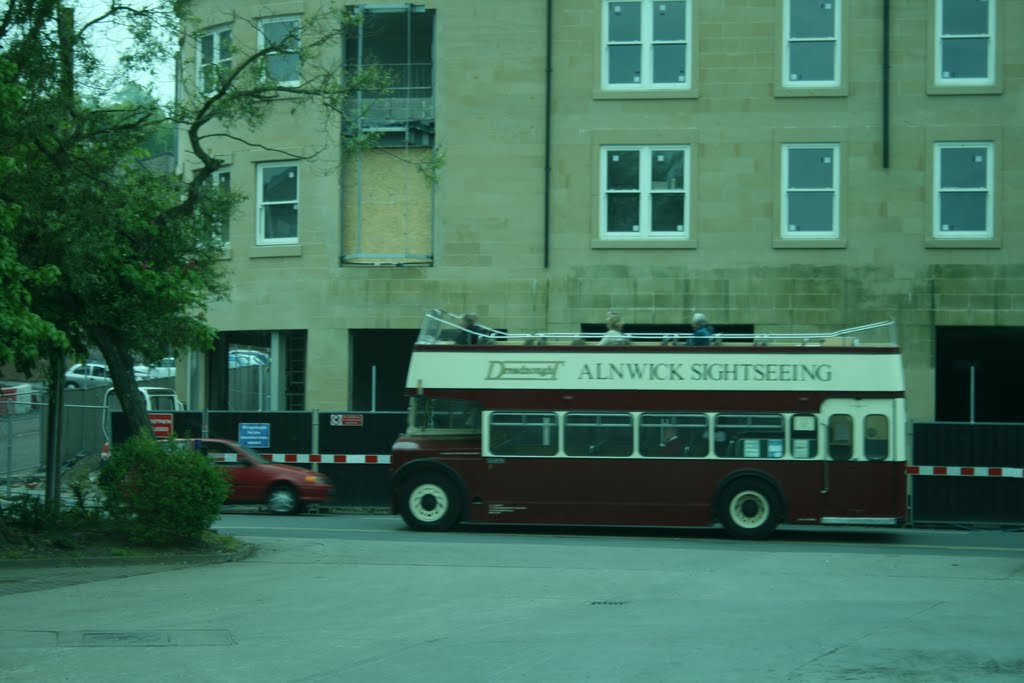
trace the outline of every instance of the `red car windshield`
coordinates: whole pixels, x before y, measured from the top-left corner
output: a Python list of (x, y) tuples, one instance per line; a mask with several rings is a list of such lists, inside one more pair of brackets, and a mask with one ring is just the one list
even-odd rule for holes
[(272, 460), (263, 454), (253, 450), (246, 446), (239, 444), (239, 448), (244, 451), (247, 455), (255, 461), (260, 463), (267, 464), (272, 463)]

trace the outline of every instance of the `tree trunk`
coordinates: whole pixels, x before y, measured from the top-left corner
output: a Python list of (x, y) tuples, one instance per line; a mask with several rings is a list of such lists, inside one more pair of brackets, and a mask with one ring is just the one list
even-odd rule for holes
[(144, 398), (138, 387), (134, 372), (134, 359), (131, 353), (120, 344), (116, 334), (106, 328), (94, 328), (89, 331), (91, 336), (96, 342), (107, 363), (113, 384), (114, 391), (119, 400), (127, 421), (129, 435), (135, 435), (141, 430), (153, 435), (153, 429), (147, 412)]

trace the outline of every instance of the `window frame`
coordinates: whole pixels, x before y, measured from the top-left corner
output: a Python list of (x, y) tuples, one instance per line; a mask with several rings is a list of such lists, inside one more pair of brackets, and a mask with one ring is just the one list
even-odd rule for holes
[(766, 412), (727, 411), (715, 414), (713, 422), (715, 455), (719, 458), (732, 459), (784, 459), (787, 454), (787, 440), (786, 421), (784, 413)]
[[(601, 52), (600, 65), (600, 86), (602, 91), (618, 93), (626, 93), (640, 91), (687, 92), (693, 89), (695, 71), (694, 64), (694, 31), (693, 10), (694, 0), (668, 0), (683, 3), (685, 7), (685, 31), (681, 40), (667, 41), (656, 41), (654, 35), (655, 30), (654, 11), (657, 0), (603, 0), (602, 7)], [(681, 82), (663, 83), (655, 83), (653, 79), (654, 59), (653, 53), (655, 45), (676, 44), (680, 43), (684, 45), (685, 73), (685, 80)], [(611, 51), (613, 46), (636, 44), (640, 46), (640, 81), (632, 83), (610, 83)], [(616, 4), (640, 4), (640, 37), (638, 41), (611, 41), (610, 36), (610, 17), (611, 7)]]
[[(266, 69), (263, 75), (267, 80), (281, 86), (298, 86), (301, 82), (301, 58), (299, 58), (299, 51), (301, 47), (301, 15), (276, 15), (262, 18), (258, 20), (257, 31), (257, 49), (262, 50), (268, 48), (265, 26), (276, 23), (294, 22), (296, 28), (288, 30), (290, 34), (294, 30), (296, 44), (293, 49), (281, 49), (271, 51), (266, 57)], [(272, 78), (269, 68), (272, 58), (292, 55), (296, 55), (298, 62), (296, 66), (294, 79), (278, 81)]]
[[(230, 24), (223, 24), (218, 26), (211, 27), (199, 34), (196, 45), (196, 83), (197, 91), (204, 94), (212, 93), (214, 89), (206, 84), (206, 67), (216, 67), (215, 69), (218, 73), (226, 68), (230, 70), (233, 59), (231, 52), (232, 28)], [(207, 38), (213, 38), (213, 60), (208, 63), (204, 61), (203, 41)], [(224, 54), (223, 37), (227, 33), (228, 46), (226, 55)]]
[[(712, 452), (709, 446), (710, 440), (711, 420), (708, 413), (700, 412), (653, 412), (641, 411), (638, 416), (636, 429), (638, 442), (637, 451), (642, 458), (705, 458)], [(699, 436), (694, 439), (693, 432), (700, 432)]]
[[(845, 6), (842, 0), (831, 0), (834, 6), (833, 36), (829, 38), (825, 37), (805, 38), (794, 38), (791, 34), (792, 0), (784, 0), (782, 10), (781, 43), (780, 53), (781, 87), (792, 92), (798, 92), (819, 89), (836, 89), (842, 87), (845, 82), (843, 75), (845, 71), (843, 32), (845, 26), (844, 17)], [(791, 48), (794, 43), (825, 42), (831, 40), (833, 49), (833, 77), (829, 80), (803, 81), (792, 78), (791, 59)]]
[[(789, 455), (795, 460), (813, 460), (818, 458), (820, 451), (820, 440), (819, 435), (820, 413), (792, 413), (789, 419), (787, 437), (789, 448)], [(810, 422), (810, 426), (803, 426), (803, 422)]]
[[(882, 462), (889, 461), (892, 454), (891, 421), (890, 415), (883, 413), (870, 413), (863, 416), (862, 435), (862, 448), (865, 460), (871, 462)], [(874, 434), (878, 434), (877, 427), (882, 429), (882, 438), (869, 438)], [(873, 446), (884, 446), (884, 452), (876, 452)]]
[[(631, 458), (636, 450), (635, 439), (636, 429), (632, 413), (628, 411), (605, 411), (575, 410), (565, 412), (561, 422), (562, 450), (566, 456), (574, 458)], [(580, 444), (587, 444), (585, 451), (577, 449)], [(623, 441), (620, 437), (624, 434), (628, 437), (628, 442)]]
[[(937, 89), (962, 88), (991, 88), (998, 84), (998, 60), (997, 47), (998, 13), (997, 0), (981, 0), (988, 6), (987, 34), (944, 34), (943, 27), (944, 9), (948, 0), (934, 0), (931, 9), (932, 15), (931, 66), (931, 84)], [(945, 40), (979, 39), (979, 38), (987, 39), (986, 62), (986, 76), (982, 78), (972, 77), (962, 78), (944, 76), (943, 61)]]
[(845, 462), (854, 461), (856, 438), (855, 434), (856, 422), (853, 415), (848, 412), (843, 413), (837, 412), (829, 415), (825, 423), (826, 436), (825, 445), (826, 460), (836, 462)]
[[(486, 418), (486, 427), (483, 432), (486, 443), (485, 451), (489, 456), (498, 457), (556, 457), (562, 452), (560, 419), (558, 413), (552, 410), (542, 411), (504, 409), (490, 412)], [(542, 438), (539, 446), (535, 446), (534, 441), (515, 438), (515, 430), (521, 426), (529, 437), (529, 429), (543, 433), (546, 429), (549, 442), (545, 444)], [(517, 453), (519, 442), (525, 442), (532, 447), (528, 453)], [(495, 437), (499, 435), (507, 437), (499, 441)], [(513, 445), (516, 448), (506, 448)]]
[[(298, 215), (296, 219), (296, 233), (294, 237), (272, 238), (266, 237), (265, 207), (282, 205), (290, 203), (294, 205), (297, 215), (299, 211), (300, 186), (299, 165), (297, 161), (287, 161), (283, 162), (271, 162), (257, 163), (256, 168), (256, 245), (265, 245), (297, 244), (299, 240), (299, 224)], [(295, 196), (292, 202), (279, 201), (265, 202), (263, 197), (264, 187), (264, 171), (273, 168), (284, 168), (293, 167), (295, 174)]]
[[(692, 170), (692, 146), (688, 144), (647, 145), (601, 145), (599, 151), (599, 240), (607, 242), (638, 240), (658, 240), (685, 241), (691, 239), (693, 198), (691, 186)], [(639, 152), (638, 188), (634, 191), (623, 189), (611, 190), (608, 186), (608, 153), (616, 151)], [(653, 188), (651, 168), (651, 154), (656, 151), (681, 151), (684, 155), (682, 187), (674, 188)], [(614, 194), (629, 194), (634, 192), (639, 195), (638, 222), (637, 229), (632, 231), (608, 231), (608, 198)], [(652, 227), (654, 196), (679, 193), (684, 199), (683, 229), (675, 231), (654, 231)]]
[[(996, 158), (996, 145), (994, 141), (934, 141), (932, 153), (932, 217), (931, 236), (934, 241), (955, 242), (961, 240), (994, 240), (996, 221), (995, 216)], [(984, 188), (942, 188), (942, 149), (982, 148), (986, 150), (986, 165), (985, 174), (986, 184)], [(941, 198), (943, 192), (977, 192), (982, 189), (985, 194), (985, 213), (986, 223), (984, 231), (959, 231), (943, 230)]]
[[(231, 180), (232, 172), (230, 166), (226, 166), (219, 169), (213, 173), (210, 179), (215, 189), (222, 192), (231, 193)], [(231, 245), (230, 239), (231, 225), (231, 218), (229, 217), (219, 225), (223, 249), (229, 249)]]
[[(780, 209), (779, 238), (784, 241), (809, 240), (840, 240), (842, 232), (841, 196), (842, 182), (841, 166), (842, 162), (842, 144), (838, 142), (788, 142), (780, 144)], [(832, 184), (830, 189), (816, 188), (797, 188), (791, 187), (789, 152), (798, 149), (829, 149), (832, 153)], [(789, 220), (790, 210), (789, 192), (813, 193), (832, 192), (832, 204), (833, 224), (831, 230), (810, 230), (806, 231), (790, 230), (791, 225)]]

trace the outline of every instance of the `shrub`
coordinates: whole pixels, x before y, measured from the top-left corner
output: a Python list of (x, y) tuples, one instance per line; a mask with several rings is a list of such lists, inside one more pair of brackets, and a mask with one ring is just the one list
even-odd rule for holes
[(49, 511), (40, 497), (22, 494), (11, 501), (0, 513), (14, 527), (27, 532), (40, 532), (48, 529), (53, 526), (57, 515)]
[(76, 548), (91, 536), (104, 533), (107, 528), (107, 522), (99, 512), (82, 507), (51, 509), (40, 496), (22, 494), (0, 508), (0, 547), (33, 548), (43, 551), (54, 548)]
[(225, 473), (202, 453), (174, 440), (161, 441), (143, 432), (115, 447), (99, 478), (99, 484), (105, 496), (104, 506), (110, 517), (122, 525), (134, 541), (155, 545), (175, 545), (196, 544), (217, 518), (231, 487)]

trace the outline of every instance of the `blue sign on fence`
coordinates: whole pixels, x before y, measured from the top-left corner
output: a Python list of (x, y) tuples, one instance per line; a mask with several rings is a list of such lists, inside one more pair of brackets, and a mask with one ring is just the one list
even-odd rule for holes
[(238, 428), (238, 442), (242, 445), (253, 448), (270, 448), (270, 423), (239, 423)]

